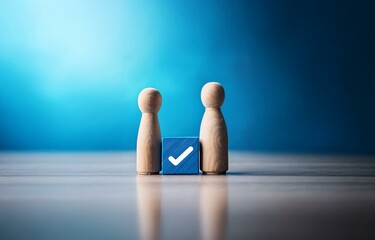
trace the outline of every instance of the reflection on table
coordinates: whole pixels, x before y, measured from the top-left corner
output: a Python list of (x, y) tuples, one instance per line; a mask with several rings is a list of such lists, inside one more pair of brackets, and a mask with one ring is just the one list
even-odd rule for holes
[[(227, 176), (199, 176), (198, 191), (194, 193), (198, 195), (193, 199), (199, 199), (198, 203), (197, 211), (195, 215), (199, 217), (200, 231), (200, 239), (215, 240), (226, 239), (228, 211), (228, 191)], [(171, 215), (163, 214), (162, 203), (163, 200), (168, 201), (169, 199), (162, 198), (163, 189), (162, 188), (162, 180), (163, 176), (137, 176), (136, 180), (138, 216), (139, 228), (139, 235), (141, 239), (161, 239), (161, 216), (175, 218), (181, 218), (185, 210), (183, 209)], [(175, 192), (176, 196), (185, 196), (184, 187), (182, 186)], [(184, 208), (183, 204), (177, 207)]]

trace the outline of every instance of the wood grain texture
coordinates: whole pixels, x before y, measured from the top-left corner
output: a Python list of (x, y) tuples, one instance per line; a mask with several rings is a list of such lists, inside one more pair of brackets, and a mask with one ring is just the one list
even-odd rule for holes
[(158, 174), (161, 170), (161, 136), (159, 123), (157, 114), (161, 106), (161, 96), (159, 92), (155, 89), (151, 88), (145, 88), (139, 95), (138, 101), (139, 107), (142, 112), (142, 116), (139, 128), (137, 140), (137, 170), (138, 174)]
[(0, 227), (1, 239), (134, 239), (151, 238), (188, 240), (193, 239), (285, 239), (295, 240), (338, 239), (375, 239), (375, 156), (289, 155), (257, 154), (246, 152), (229, 152), (230, 170), (226, 175), (211, 176), (207, 175), (166, 175), (140, 176), (135, 173), (136, 152), (44, 153), (23, 153), (0, 153)]
[(200, 169), (205, 174), (225, 174), (228, 169), (228, 139), (226, 123), (220, 108), (224, 100), (224, 88), (218, 83), (207, 83), (202, 89), (201, 96), (202, 102), (206, 109), (201, 122), (200, 131), (200, 141), (201, 145), (200, 158)]

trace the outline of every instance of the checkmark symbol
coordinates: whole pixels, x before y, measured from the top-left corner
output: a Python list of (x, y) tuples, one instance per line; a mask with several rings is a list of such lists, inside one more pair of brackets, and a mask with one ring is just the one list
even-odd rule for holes
[(193, 151), (193, 147), (192, 146), (188, 147), (176, 160), (173, 156), (169, 156), (168, 159), (174, 166), (176, 166), (180, 163)]

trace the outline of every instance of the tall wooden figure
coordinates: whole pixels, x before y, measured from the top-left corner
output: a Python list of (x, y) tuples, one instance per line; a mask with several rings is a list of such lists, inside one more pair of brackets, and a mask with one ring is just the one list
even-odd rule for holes
[(142, 116), (139, 128), (137, 142), (137, 170), (138, 174), (147, 175), (154, 174), (158, 174), (161, 169), (161, 136), (159, 123), (158, 118), (158, 113), (160, 109), (162, 101), (161, 96), (158, 90), (151, 88), (147, 88), (142, 90), (138, 98), (138, 104), (140, 109), (142, 113)]
[(222, 85), (216, 82), (211, 82), (204, 85), (201, 92), (201, 100), (206, 109), (200, 127), (200, 141), (201, 145), (200, 169), (205, 174), (225, 174), (228, 169), (228, 140), (227, 129), (225, 121), (220, 108), (224, 101), (225, 93)]

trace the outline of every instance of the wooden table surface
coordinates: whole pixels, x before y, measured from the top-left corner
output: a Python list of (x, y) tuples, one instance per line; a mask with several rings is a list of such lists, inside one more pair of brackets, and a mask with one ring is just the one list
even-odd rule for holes
[(230, 152), (229, 173), (224, 176), (191, 175), (187, 176), (137, 176), (135, 170), (135, 153), (0, 153), (0, 239), (178, 239), (375, 239), (375, 157), (283, 155), (265, 155), (236, 152)]

